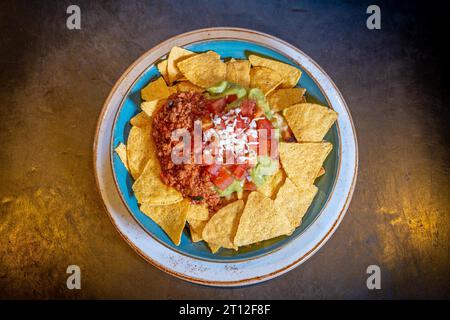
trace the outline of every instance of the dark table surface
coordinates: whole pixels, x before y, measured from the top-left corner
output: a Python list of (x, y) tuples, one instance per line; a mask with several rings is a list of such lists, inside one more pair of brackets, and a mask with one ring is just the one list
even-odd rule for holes
[[(2, 1), (0, 7), (0, 298), (190, 298), (194, 299), (293, 298), (450, 298), (449, 146), (448, 140), (448, 52), (444, 49), (449, 30), (448, 4), (381, 3), (382, 29), (370, 31), (366, 27), (368, 2), (264, 1), (80, 1), (82, 30), (66, 29), (66, 9), (73, 1)], [(255, 29), (281, 38), (298, 47), (318, 62), (336, 83), (348, 103), (357, 131), (359, 147), (359, 168), (357, 185), (348, 213), (334, 235), (320, 251), (300, 267), (274, 280), (244, 288), (225, 289), (205, 287), (188, 283), (161, 272), (140, 258), (119, 235), (109, 220), (96, 189), (93, 171), (92, 148), (97, 118), (103, 103), (114, 83), (128, 66), (144, 52), (169, 37), (194, 29), (215, 26), (231, 26)], [(82, 290), (66, 289), (66, 267), (73, 264), (79, 265), (82, 272)], [(368, 290), (366, 268), (373, 263), (381, 268), (381, 290)]]

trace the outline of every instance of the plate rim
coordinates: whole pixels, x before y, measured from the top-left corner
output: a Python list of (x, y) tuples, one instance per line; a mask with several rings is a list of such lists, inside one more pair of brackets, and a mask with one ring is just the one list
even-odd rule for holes
[[(198, 29), (174, 36), (160, 43), (144, 53), (128, 67), (115, 83), (104, 103), (98, 118), (95, 135), (93, 150), (94, 166), (96, 185), (102, 199), (102, 203), (112, 223), (124, 240), (140, 255), (147, 261), (156, 267), (170, 274), (182, 279), (192, 282), (206, 285), (223, 286), (240, 286), (265, 281), (285, 273), (304, 262), (316, 252), (332, 235), (342, 220), (347, 210), (353, 194), (357, 178), (358, 168), (358, 146), (355, 128), (349, 109), (342, 95), (337, 87), (332, 80), (320, 66), (306, 54), (294, 46), (278, 38), (268, 34), (250, 29), (223, 27)], [(333, 90), (338, 96), (338, 98), (345, 109), (351, 128), (354, 157), (354, 162), (352, 179), (345, 202), (336, 219), (323, 237), (308, 251), (292, 263), (267, 274), (251, 278), (234, 281), (211, 281), (204, 279), (194, 278), (173, 270), (163, 265), (152, 259), (135, 244), (120, 228), (116, 223), (105, 201), (105, 197), (102, 191), (99, 174), (97, 166), (98, 160), (97, 154), (99, 145), (98, 144), (101, 126), (104, 120), (105, 115), (110, 106), (112, 98), (132, 70), (146, 57), (152, 52), (163, 46), (178, 40), (197, 34), (201, 34), (206, 32), (207, 34), (217, 32), (239, 32), (270, 39), (272, 41), (288, 47), (297, 52), (305, 58), (317, 68), (331, 85)], [(333, 105), (329, 100), (329, 96), (316, 78), (301, 64), (303, 70), (310, 76), (322, 92), (330, 107)], [(291, 56), (266, 44), (256, 41), (252, 41), (255, 43), (265, 46), (282, 54), (292, 61), (298, 64), (298, 62)], [(235, 264), (244, 263), (247, 261), (211, 261), (205, 261), (213, 264)], [(260, 260), (266, 258), (272, 254), (284, 249), (285, 245), (277, 250), (252, 259)], [(193, 41), (196, 43), (203, 41), (210, 41), (216, 39), (225, 39), (216, 37)], [(229, 39), (253, 42), (247, 39), (236, 37), (227, 37)], [(192, 259), (197, 260), (201, 263), (206, 262), (192, 256), (188, 256)], [(338, 174), (336, 180), (338, 180), (341, 167), (341, 162), (338, 168)], [(342, 144), (342, 139), (340, 130), (338, 130), (341, 146)], [(332, 198), (335, 184), (327, 202)], [(113, 123), (114, 125), (117, 110), (113, 116)], [(136, 77), (128, 86), (128, 88), (136, 81)], [(286, 244), (297, 241), (299, 237)], [(168, 250), (173, 251), (170, 247), (164, 246)], [(119, 193), (119, 197), (123, 201), (119, 191), (115, 190)], [(147, 66), (143, 72), (151, 66)], [(343, 159), (340, 156), (340, 163)], [(190, 44), (189, 42), (182, 45)]]

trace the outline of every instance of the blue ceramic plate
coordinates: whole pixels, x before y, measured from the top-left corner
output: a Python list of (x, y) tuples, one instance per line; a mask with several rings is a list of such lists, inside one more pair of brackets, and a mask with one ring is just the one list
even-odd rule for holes
[[(129, 210), (144, 229), (160, 242), (174, 250), (192, 257), (214, 261), (235, 261), (252, 259), (276, 251), (300, 235), (310, 226), (320, 213), (331, 193), (336, 179), (339, 160), (339, 139), (336, 125), (333, 126), (324, 139), (333, 144), (333, 149), (324, 164), (326, 173), (315, 182), (319, 191), (308, 211), (304, 217), (301, 226), (296, 229), (292, 235), (275, 238), (260, 243), (242, 247), (237, 251), (230, 249), (221, 249), (216, 254), (212, 254), (205, 242), (192, 242), (187, 228), (184, 229), (180, 245), (176, 246), (159, 226), (139, 210), (138, 204), (132, 190), (133, 179), (113, 150), (120, 143), (126, 144), (130, 128), (129, 120), (141, 111), (140, 106), (141, 101), (140, 90), (156, 77), (160, 76), (156, 66), (152, 65), (144, 72), (138, 78), (132, 85), (125, 96), (116, 118), (113, 129), (113, 137), (111, 147), (111, 154), (113, 158), (113, 171), (118, 188), (122, 198)], [(315, 81), (299, 66), (295, 64), (282, 54), (258, 44), (239, 40), (211, 40), (185, 46), (185, 48), (195, 52), (204, 52), (210, 50), (217, 52), (223, 58), (247, 59), (248, 55), (253, 53), (294, 65), (302, 71), (302, 76), (297, 86), (307, 89), (306, 100), (326, 105), (327, 101)]]
[[(349, 110), (337, 87), (321, 67), (302, 51), (276, 37), (252, 30), (226, 27), (218, 27), (191, 31), (166, 40), (145, 53), (130, 66), (115, 84), (105, 102), (99, 117), (94, 144), (94, 166), (96, 182), (104, 204), (112, 223), (126, 242), (149, 263), (167, 273), (184, 280), (210, 286), (244, 286), (268, 280), (285, 273), (303, 263), (323, 246), (337, 228), (344, 217), (352, 196), (356, 181), (358, 165), (358, 152), (355, 131)], [(154, 64), (166, 56), (173, 46), (185, 47), (195, 51), (213, 50), (225, 57), (245, 58), (249, 53), (253, 52), (293, 64), (304, 71), (299, 85), (308, 89), (308, 99), (329, 106), (339, 114), (336, 124), (325, 137), (335, 145), (333, 151), (325, 163), (326, 175), (318, 179), (316, 183), (320, 190), (300, 227), (289, 237), (282, 237), (244, 248), (239, 251), (222, 250), (216, 255), (211, 254), (204, 243), (192, 244), (187, 231), (183, 236), (181, 245), (176, 247), (158, 226), (140, 212), (131, 189), (132, 180), (113, 151), (116, 144), (126, 141), (129, 130), (129, 119), (138, 112), (140, 103), (139, 90), (158, 74)]]

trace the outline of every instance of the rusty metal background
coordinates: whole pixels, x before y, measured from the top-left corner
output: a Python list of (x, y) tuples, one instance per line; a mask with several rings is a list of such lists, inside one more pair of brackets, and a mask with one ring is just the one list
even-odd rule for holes
[[(234, 1), (75, 1), (81, 8), (82, 30), (69, 31), (66, 27), (68, 1), (1, 1), (0, 9), (0, 298), (69, 298), (184, 298), (188, 299), (293, 298), (450, 298), (449, 146), (448, 141), (448, 55), (445, 50), (445, 31), (449, 32), (448, 4), (424, 3), (381, 3), (382, 30), (370, 31), (365, 26), (369, 2), (261, 1)], [(227, 289), (209, 288), (183, 282), (159, 271), (144, 261), (120, 238), (105, 213), (93, 178), (92, 147), (96, 121), (102, 105), (112, 86), (127, 66), (148, 49), (171, 36), (194, 29), (214, 26), (231, 26), (251, 28), (272, 34), (293, 44), (315, 59), (334, 80), (348, 102), (358, 133), (360, 160), (357, 186), (348, 214), (331, 240), (303, 266), (281, 277), (262, 284), (245, 288)], [(380, 265), (382, 273), (382, 290), (368, 290), (366, 286), (366, 267), (372, 264)], [(80, 265), (82, 273), (82, 290), (66, 289), (66, 267), (72, 264)]]

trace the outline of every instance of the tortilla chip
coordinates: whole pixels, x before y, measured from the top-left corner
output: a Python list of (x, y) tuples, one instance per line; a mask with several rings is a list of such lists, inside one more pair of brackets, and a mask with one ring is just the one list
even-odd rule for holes
[(257, 188), (257, 191), (270, 198), (274, 198), (285, 177), (284, 170), (280, 169), (265, 182), (262, 186)]
[(234, 240), (234, 246), (242, 246), (284, 235), (290, 234), (293, 230), (287, 217), (282, 213), (276, 210), (275, 209), (274, 201), (258, 192), (253, 192), (249, 194), (243, 213), (242, 213)]
[(253, 67), (250, 72), (250, 88), (259, 88), (266, 96), (278, 87), (283, 81), (282, 77), (279, 74), (268, 68), (262, 67)]
[(147, 204), (141, 205), (140, 210), (149, 217), (162, 228), (165, 232), (177, 246), (180, 244), (182, 232), (185, 226), (188, 206), (189, 202), (186, 198), (185, 200), (177, 203), (165, 206), (151, 206)]
[(192, 83), (188, 81), (184, 81), (182, 82), (178, 82), (176, 86), (177, 86), (177, 91), (180, 92), (190, 92), (188, 91), (200, 92), (200, 93), (205, 91), (205, 89), (201, 87), (197, 86)]
[(244, 203), (242, 200), (238, 200), (227, 205), (216, 212), (207, 223), (203, 230), (202, 236), (205, 241), (209, 243), (213, 243), (218, 246), (225, 248), (233, 249), (237, 250), (237, 247), (232, 243), (239, 223), (240, 216), (244, 207)]
[(209, 211), (207, 206), (203, 204), (192, 204), (192, 202), (189, 206), (188, 213), (188, 221), (193, 220), (201, 220), (199, 221), (209, 220)]
[(302, 88), (289, 88), (287, 89), (278, 89), (273, 91), (268, 97), (268, 102), (271, 108), (275, 113), (295, 104), (302, 103), (306, 89)]
[(325, 174), (325, 169), (322, 167), (321, 167), (316, 177), (316, 179), (320, 177)]
[(127, 170), (128, 172), (129, 170), (127, 162), (127, 154), (126, 145), (125, 145), (122, 143), (120, 143), (115, 149), (115, 151), (119, 157), (121, 161)]
[(159, 161), (156, 157), (156, 151), (153, 151), (152, 155), (149, 159), (142, 173), (132, 186), (135, 195), (138, 203), (152, 205), (154, 206), (171, 204), (179, 202), (183, 199), (182, 194), (173, 188), (168, 186), (161, 181), (160, 176), (160, 166)]
[(190, 229), (191, 238), (193, 242), (198, 242), (203, 240), (202, 235), (203, 230), (206, 225), (208, 221), (206, 219), (205, 221), (192, 219), (190, 221), (188, 216), (189, 229)]
[(182, 75), (180, 71), (177, 66), (177, 62), (178, 63), (183, 60), (196, 54), (194, 52), (178, 47), (174, 46), (171, 50), (168, 57), (167, 70), (169, 80), (169, 84), (171, 84), (175, 81), (179, 79)]
[(129, 170), (133, 178), (136, 179), (138, 178), (144, 169), (147, 162), (151, 155), (155, 153), (155, 149), (151, 135), (151, 126), (137, 127), (139, 126), (132, 126), (128, 136), (127, 145), (127, 157)]
[(279, 142), (279, 152), (281, 163), (288, 177), (300, 188), (305, 188), (313, 183), (324, 161), (332, 149), (332, 144), (328, 142), (314, 143), (289, 143)]
[(208, 243), (208, 245), (210, 249), (213, 254), (217, 252), (220, 248), (220, 246), (212, 243)]
[(326, 107), (320, 105), (307, 103), (300, 104), (297, 104), (283, 110), (283, 115), (285, 116), (286, 120), (298, 142), (320, 142), (337, 119), (338, 115), (335, 111)]
[(141, 96), (143, 100), (148, 101), (154, 100), (165, 99), (170, 95), (170, 92), (168, 87), (166, 83), (162, 77), (159, 77), (159, 78), (153, 81), (152, 81), (145, 87), (141, 90)]
[(310, 185), (303, 188), (299, 188), (288, 178), (286, 178), (285, 182), (280, 189), (274, 202), (276, 210), (286, 215), (290, 223), (293, 228), (297, 228), (301, 223), (303, 217), (307, 211), (313, 200), (318, 190), (318, 188), (314, 185)]
[(165, 81), (167, 85), (168, 83), (169, 85), (169, 79), (167, 70), (168, 60), (166, 59), (161, 61), (156, 65), (159, 72)]
[(254, 55), (250, 55), (249, 58), (250, 63), (255, 67), (265, 67), (277, 72), (281, 76), (283, 80), (281, 86), (283, 88), (291, 88), (296, 86), (301, 76), (301, 71), (295, 67), (281, 62), (270, 59), (264, 58)]
[(142, 128), (147, 126), (151, 126), (151, 118), (144, 112), (140, 112), (132, 118), (131, 118), (130, 123), (133, 127), (134, 126)]
[(226, 63), (227, 67), (226, 80), (231, 83), (234, 83), (246, 88), (250, 87), (250, 62), (247, 60), (238, 60), (232, 59)]
[(179, 69), (186, 78), (195, 85), (205, 88), (211, 87), (221, 81), (225, 80), (226, 76), (226, 64), (220, 60), (220, 56), (216, 53), (210, 51), (205, 53), (197, 54), (184, 60), (179, 62), (177, 65)]
[(151, 118), (156, 110), (157, 110), (167, 101), (164, 99), (162, 100), (155, 100), (142, 102), (140, 106), (142, 110), (146, 113), (147, 116)]
[(169, 92), (169, 96), (173, 94), (178, 92), (178, 88), (177, 85), (173, 85), (169, 87), (168, 86)]

